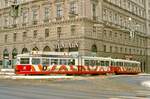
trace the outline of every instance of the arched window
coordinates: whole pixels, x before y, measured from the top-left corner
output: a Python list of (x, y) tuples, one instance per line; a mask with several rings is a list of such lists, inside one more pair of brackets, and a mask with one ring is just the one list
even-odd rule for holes
[(35, 47), (31, 50), (34, 51), (38, 51), (40, 50), (36, 47)]
[(91, 51), (93, 52), (97, 52), (97, 47), (94, 43), (94, 45), (92, 45)]
[(16, 58), (16, 57), (18, 53), (16, 48), (14, 48), (12, 52), (12, 57), (13, 59)]
[(60, 48), (59, 50), (58, 48), (54, 50), (57, 52), (60, 52), (58, 51), (63, 52), (64, 52), (64, 48)]
[(9, 53), (7, 49), (6, 48), (3, 52), (3, 58), (9, 58)]
[(79, 43), (75, 41), (71, 42), (73, 43), (69, 43), (69, 52), (77, 52), (79, 49)]
[(45, 46), (43, 50), (44, 52), (48, 52), (52, 50), (48, 47), (50, 46)]
[(22, 54), (27, 53), (28, 53), (28, 49), (27, 48), (23, 48), (22, 50)]
[(69, 48), (69, 52), (71, 52), (78, 51), (78, 47), (71, 47), (73, 48)]

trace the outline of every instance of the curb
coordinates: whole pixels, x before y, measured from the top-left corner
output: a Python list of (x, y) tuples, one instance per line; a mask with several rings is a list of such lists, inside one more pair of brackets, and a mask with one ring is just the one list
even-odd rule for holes
[(18, 76), (14, 75), (16, 76), (12, 75), (2, 75), (0, 78), (5, 79), (70, 79), (75, 77), (73, 76)]

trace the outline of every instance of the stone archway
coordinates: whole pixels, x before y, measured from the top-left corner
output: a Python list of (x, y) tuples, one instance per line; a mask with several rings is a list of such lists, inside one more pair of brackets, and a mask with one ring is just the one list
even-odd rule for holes
[(7, 49), (4, 49), (3, 54), (3, 65), (2, 63), (3, 67), (4, 68), (9, 68), (10, 64), (9, 59), (9, 53)]
[(16, 58), (18, 53), (16, 48), (15, 47), (12, 51), (12, 61), (11, 59), (12, 68), (14, 68), (17, 62), (17, 59)]
[(43, 52), (50, 52), (51, 50), (49, 46), (45, 46), (43, 50)]
[(40, 50), (36, 47), (35, 47), (31, 50), (34, 51), (38, 51)]
[(91, 50), (92, 53), (91, 54), (92, 56), (96, 56), (97, 52), (97, 47), (94, 43), (94, 45), (92, 45)]
[(21, 53), (24, 54), (24, 53), (28, 53), (28, 49), (27, 48), (23, 48)]
[(3, 54), (3, 58), (6, 59), (4, 58), (9, 58), (9, 53), (7, 49), (4, 49)]
[(12, 59), (15, 59), (18, 53), (16, 48), (14, 48), (12, 52)]
[(97, 47), (95, 44), (93, 46), (92, 44), (91, 51), (97, 53)]

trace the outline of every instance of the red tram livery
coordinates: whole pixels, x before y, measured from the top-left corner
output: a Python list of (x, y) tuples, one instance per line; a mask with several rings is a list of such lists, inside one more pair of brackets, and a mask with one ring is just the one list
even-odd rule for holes
[(128, 60), (120, 59), (116, 59), (101, 57), (85, 56), (81, 56), (77, 53), (79, 52), (34, 52), (36, 51), (29, 53), (25, 54), (21, 54), (17, 56), (17, 62), (15, 70), (15, 73), (18, 74), (32, 75), (37, 74), (60, 74), (72, 74), (70, 75), (77, 74), (137, 74), (141, 72), (140, 63), (141, 62)]

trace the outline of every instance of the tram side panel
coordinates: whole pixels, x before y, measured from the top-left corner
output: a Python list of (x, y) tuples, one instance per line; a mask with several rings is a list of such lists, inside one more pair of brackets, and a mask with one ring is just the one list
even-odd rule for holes
[[(87, 57), (82, 58), (76, 58), (74, 59), (74, 63), (72, 64), (66, 63), (68, 64), (62, 64), (60, 63), (62, 58), (57, 61), (59, 63), (53, 64), (52, 63), (52, 58), (47, 61), (50, 63), (46, 64), (42, 64), (41, 62), (37, 61), (36, 65), (32, 63), (33, 59), (31, 58), (22, 58), (22, 61), (20, 57), (19, 60), (19, 62), (17, 66), (16, 67), (16, 74), (104, 74), (108, 73), (125, 74), (135, 74), (140, 72), (140, 68), (137, 66), (131, 66), (134, 64), (124, 64), (126, 63), (121, 61), (123, 60), (120, 60), (110, 61), (110, 59), (103, 58)], [(69, 59), (67, 59), (67, 62), (69, 62)], [(54, 62), (56, 61), (55, 59)], [(136, 63), (135, 65), (137, 65)], [(40, 59), (41, 61), (41, 58)]]

